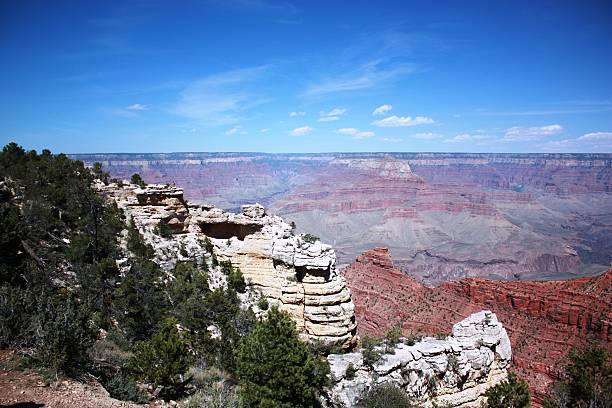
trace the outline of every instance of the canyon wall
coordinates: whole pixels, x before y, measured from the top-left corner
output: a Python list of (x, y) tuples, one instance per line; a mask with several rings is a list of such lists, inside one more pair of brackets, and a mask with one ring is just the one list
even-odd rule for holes
[(411, 153), (268, 154), (254, 153), (170, 153), (166, 154), (120, 154), (75, 156), (91, 164), (98, 160), (112, 176), (129, 178), (136, 171), (150, 182), (177, 183), (184, 187), (187, 199), (239, 212), (241, 204), (259, 202), (268, 207), (269, 211), (297, 224), (297, 232), (313, 233), (334, 246), (339, 264), (348, 264), (364, 251), (375, 246), (389, 247), (399, 268), (427, 284), (439, 284), (445, 281), (470, 277), (501, 279), (561, 279), (598, 274), (607, 269), (612, 261), (612, 242), (608, 238), (612, 233), (612, 154), (487, 154)]
[(514, 369), (529, 382), (536, 403), (541, 402), (553, 380), (557, 378), (565, 357), (571, 348), (584, 346), (590, 341), (598, 341), (612, 351), (612, 269), (600, 276), (563, 281), (533, 282), (506, 282), (472, 278), (446, 283), (437, 288), (427, 287), (396, 268), (386, 248), (375, 248), (358, 257), (355, 262), (345, 268), (343, 272), (353, 295), (358, 325), (358, 334), (381, 335), (395, 324), (399, 324), (406, 335), (429, 335), (450, 333), (451, 322), (460, 320), (482, 309), (489, 309), (495, 313), (508, 332), (512, 344)]

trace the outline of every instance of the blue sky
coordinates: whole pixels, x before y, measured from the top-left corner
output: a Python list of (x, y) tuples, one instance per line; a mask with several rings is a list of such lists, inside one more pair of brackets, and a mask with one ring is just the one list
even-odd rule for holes
[(612, 4), (608, 1), (450, 1), (446, 2), (372, 1), (314, 1), (296, 2), (269, 0), (99, 1), (0, 1), (0, 142), (16, 141), (26, 147), (71, 153), (102, 152), (237, 151), (288, 152), (375, 151), (540, 152), (612, 152)]

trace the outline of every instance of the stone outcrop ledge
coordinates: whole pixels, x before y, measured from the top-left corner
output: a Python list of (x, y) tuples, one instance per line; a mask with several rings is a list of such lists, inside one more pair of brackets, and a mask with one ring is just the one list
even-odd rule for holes
[[(444, 406), (465, 408), (479, 406), (487, 389), (507, 377), (507, 369), (512, 357), (510, 342), (506, 331), (498, 320), (495, 314), (489, 311), (481, 311), (454, 325), (452, 336), (442, 339), (427, 337), (411, 346), (401, 343), (396, 346), (393, 354), (385, 354), (382, 359), (371, 367), (364, 366), (362, 353), (333, 354), (328, 357), (332, 374), (336, 382), (331, 391), (331, 401), (340, 401), (347, 407), (355, 406), (363, 393), (377, 384), (391, 384), (404, 390), (416, 402), (422, 403), (424, 407)], [(347, 378), (347, 369), (351, 363), (356, 372), (353, 378)]]
[[(354, 306), (346, 281), (336, 269), (336, 256), (332, 247), (315, 239), (293, 234), (293, 227), (278, 216), (270, 215), (260, 204), (244, 205), (240, 213), (232, 213), (210, 205), (189, 203), (184, 200), (182, 189), (168, 185), (151, 185), (140, 187), (126, 182), (123, 186), (111, 183), (107, 186), (98, 183), (97, 188), (109, 199), (113, 200), (138, 229), (146, 242), (155, 249), (156, 261), (170, 276), (176, 262), (197, 259), (202, 261), (209, 256), (203, 246), (204, 239), (208, 237), (213, 245), (213, 252), (219, 261), (229, 260), (233, 266), (240, 268), (247, 283), (247, 293), (240, 296), (243, 307), (252, 306), (258, 314), (257, 301), (261, 295), (272, 305), (276, 305), (293, 317), (301, 337), (306, 340), (337, 344), (346, 349), (353, 348), (357, 342)], [(225, 277), (219, 268), (209, 267), (209, 287), (225, 286)], [(157, 227), (165, 221), (173, 232), (170, 236), (160, 237)]]

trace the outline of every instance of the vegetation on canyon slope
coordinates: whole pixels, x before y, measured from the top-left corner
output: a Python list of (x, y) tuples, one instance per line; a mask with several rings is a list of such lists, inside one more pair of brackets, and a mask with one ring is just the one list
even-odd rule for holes
[[(9, 143), (0, 154), (0, 347), (18, 349), (29, 364), (41, 368), (51, 377), (89, 372), (95, 374), (114, 397), (142, 402), (148, 399), (141, 384), (149, 384), (148, 396), (177, 399), (187, 394), (199, 394), (204, 401), (214, 379), (210, 372), (221, 372), (227, 385), (244, 380), (243, 394), (253, 407), (266, 405), (250, 393), (256, 380), (250, 374), (260, 362), (251, 360), (247, 349), (281, 349), (285, 359), (281, 362), (270, 358), (265, 366), (269, 373), (285, 372), (284, 382), (259, 384), (267, 393), (268, 406), (314, 406), (328, 371), (327, 363), (298, 339), (294, 323), (289, 317), (274, 309), (269, 311), (271, 318), (258, 322), (252, 310), (241, 309), (238, 293), (246, 291), (243, 275), (229, 263), (220, 265), (228, 280), (228, 289), (208, 289), (207, 276), (210, 268), (216, 265), (211, 253), (204, 259), (177, 263), (171, 280), (153, 260), (153, 249), (144, 243), (138, 231), (116, 206), (106, 203), (92, 188), (95, 179), (109, 180), (99, 165), (89, 169), (79, 162), (46, 150), (39, 154)], [(119, 245), (121, 231), (126, 229), (129, 273), (121, 274), (116, 261), (126, 255)], [(273, 336), (264, 335), (276, 323), (285, 328)], [(209, 326), (217, 327), (220, 336), (210, 335)], [(235, 403), (242, 404), (240, 396)]]

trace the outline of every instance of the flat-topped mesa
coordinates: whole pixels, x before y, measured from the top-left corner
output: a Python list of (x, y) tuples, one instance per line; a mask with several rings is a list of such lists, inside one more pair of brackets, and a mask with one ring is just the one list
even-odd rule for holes
[[(333, 354), (327, 357), (335, 383), (331, 390), (331, 398), (342, 401), (346, 406), (355, 406), (365, 391), (379, 384), (391, 384), (403, 390), (416, 402), (421, 402), (423, 407), (443, 406), (467, 408), (479, 406), (484, 400), (484, 394), (488, 388), (505, 379), (512, 356), (510, 342), (506, 331), (491, 311), (480, 311), (454, 325), (452, 335), (442, 339), (427, 337), (409, 346), (407, 341), (401, 342), (395, 347), (392, 354), (384, 354), (380, 360), (370, 366), (365, 365), (361, 351), (345, 354)], [(355, 373), (347, 374), (347, 369), (352, 364)]]
[[(319, 340), (328, 343), (336, 343), (346, 348), (352, 348), (356, 342), (356, 326), (353, 303), (346, 282), (336, 269), (336, 256), (332, 247), (312, 237), (294, 235), (292, 226), (279, 217), (267, 213), (263, 206), (256, 204), (242, 206), (242, 213), (232, 213), (212, 206), (191, 204), (183, 199), (182, 190), (173, 186), (152, 185), (141, 188), (134, 185), (120, 186), (112, 184), (99, 187), (104, 194), (113, 199), (140, 231), (147, 243), (152, 245), (156, 254), (156, 260), (168, 274), (178, 261), (202, 260), (209, 256), (203, 242), (207, 236), (213, 245), (213, 252), (219, 261), (229, 260), (234, 267), (240, 268), (247, 282), (247, 293), (240, 296), (244, 307), (252, 306), (258, 312), (257, 301), (262, 294), (271, 305), (277, 305), (292, 316), (303, 339), (312, 341)], [(225, 278), (219, 268), (210, 268), (209, 285), (216, 287), (225, 285)], [(162, 221), (168, 223), (173, 233), (165, 238), (159, 235), (158, 227)]]

